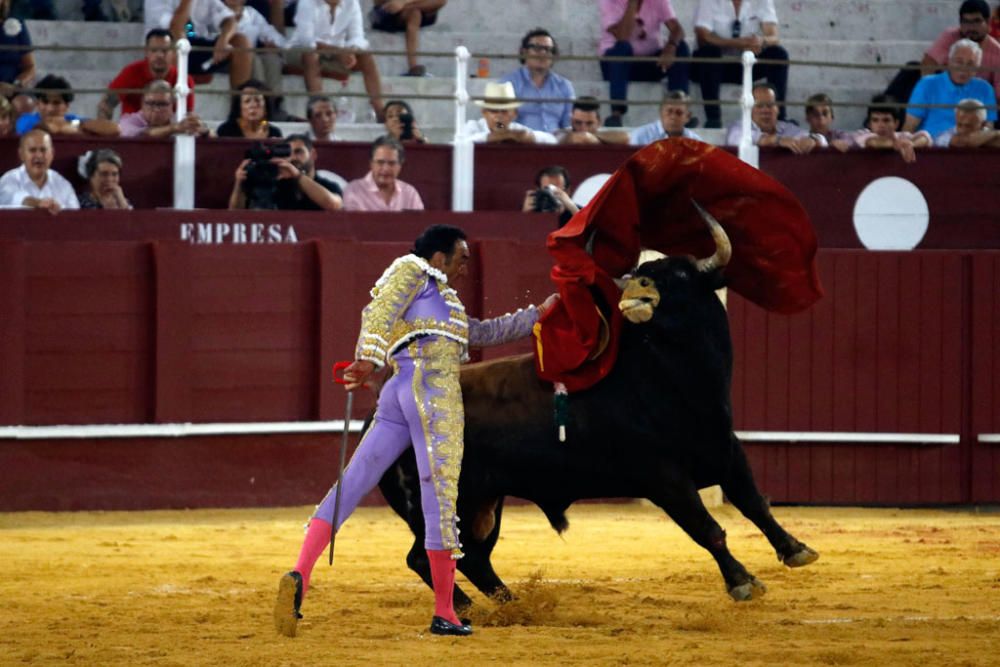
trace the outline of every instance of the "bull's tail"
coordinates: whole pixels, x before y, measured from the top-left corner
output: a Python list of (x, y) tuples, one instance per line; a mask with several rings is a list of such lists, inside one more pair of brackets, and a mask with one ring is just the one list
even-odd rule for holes
[(553, 529), (561, 535), (569, 526), (569, 522), (565, 515), (568, 505), (562, 504), (557, 505), (552, 503), (538, 503)]

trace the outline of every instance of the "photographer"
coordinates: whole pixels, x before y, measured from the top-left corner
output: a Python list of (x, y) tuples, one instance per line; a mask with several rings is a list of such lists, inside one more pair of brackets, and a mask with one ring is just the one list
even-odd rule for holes
[(522, 212), (550, 212), (559, 214), (558, 228), (564, 226), (579, 209), (566, 192), (570, 185), (570, 179), (568, 171), (564, 167), (553, 165), (544, 168), (537, 173), (535, 180), (536, 188), (526, 192), (522, 207)]
[(317, 152), (311, 139), (304, 135), (296, 134), (289, 137), (287, 143), (267, 146), (258, 143), (248, 151), (247, 158), (241, 162), (235, 174), (234, 186), (229, 201), (229, 209), (325, 210), (332, 211), (341, 209), (343, 205), (342, 193), (338, 185), (316, 174)]
[(412, 142), (417, 143), (426, 143), (427, 139), (416, 125), (415, 115), (407, 102), (400, 100), (391, 100), (384, 106), (384, 123), (387, 135), (402, 143)]

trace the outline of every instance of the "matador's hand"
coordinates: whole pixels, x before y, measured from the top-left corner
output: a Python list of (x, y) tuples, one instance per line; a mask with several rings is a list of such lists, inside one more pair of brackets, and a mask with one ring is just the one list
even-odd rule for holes
[(357, 360), (344, 370), (344, 379), (347, 381), (345, 387), (348, 391), (352, 391), (360, 387), (364, 386), (367, 381), (375, 369), (374, 363), (366, 360)]

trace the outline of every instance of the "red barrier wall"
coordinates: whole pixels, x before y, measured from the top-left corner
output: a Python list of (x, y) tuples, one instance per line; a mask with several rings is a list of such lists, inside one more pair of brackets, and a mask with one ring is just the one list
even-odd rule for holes
[[(306, 214), (292, 223), (307, 243), (254, 245), (177, 242), (182, 226), (200, 215), (207, 225), (235, 225), (245, 212), (74, 214), (55, 218), (18, 211), (0, 224), (0, 424), (24, 424), (340, 419), (345, 397), (327, 378), (332, 362), (350, 356), (367, 291), (389, 260), (407, 250), (409, 244), (384, 238), (411, 237), (430, 220), (463, 223), (474, 239), (474, 270), (461, 293), (472, 314), (487, 316), (541, 300), (550, 291), (549, 262), (535, 216), (441, 214), (345, 216), (343, 227), (332, 228), (322, 214)], [(748, 444), (747, 449), (762, 488), (774, 501), (815, 503), (924, 504), (1000, 501), (1000, 448), (975, 441), (978, 434), (1000, 432), (996, 352), (1000, 318), (1000, 253), (987, 251), (888, 253), (821, 251), (820, 268), (827, 296), (808, 312), (790, 318), (767, 313), (730, 294), (730, 309), (736, 358), (733, 395), (736, 424), (740, 430), (776, 430), (959, 433), (961, 443), (947, 446)], [(0, 510), (312, 503), (332, 481), (331, 439), (321, 435), (167, 440), (26, 442), (0, 441)], [(305, 485), (297, 486), (288, 466), (307, 471)], [(252, 218), (268, 225), (282, 216), (274, 213)], [(489, 355), (529, 349), (522, 343)], [(363, 397), (357, 410), (372, 406), (372, 397)]]

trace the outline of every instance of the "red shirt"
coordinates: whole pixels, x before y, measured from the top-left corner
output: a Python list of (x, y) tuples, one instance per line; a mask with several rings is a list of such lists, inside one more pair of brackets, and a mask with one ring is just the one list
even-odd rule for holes
[[(148, 62), (144, 59), (129, 64), (122, 69), (109, 85), (109, 89), (142, 89), (156, 78), (149, 69)], [(139, 93), (119, 94), (122, 105), (122, 114), (138, 112), (141, 108), (143, 94)], [(194, 111), (194, 79), (189, 75), (187, 84), (192, 91), (187, 98), (187, 111)], [(172, 85), (176, 85), (177, 77), (176, 67), (170, 67), (166, 76), (165, 80)]]

